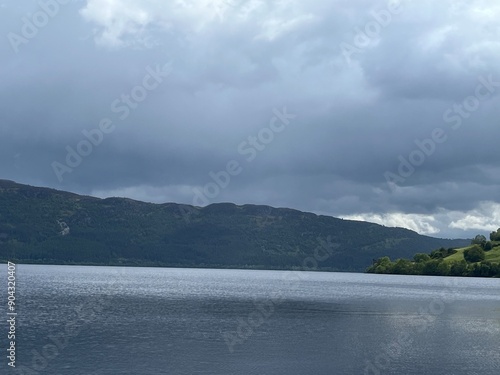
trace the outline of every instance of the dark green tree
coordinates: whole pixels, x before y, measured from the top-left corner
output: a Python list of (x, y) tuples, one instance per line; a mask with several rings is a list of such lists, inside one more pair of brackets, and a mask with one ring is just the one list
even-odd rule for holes
[(404, 274), (408, 275), (409, 274), (413, 274), (413, 270), (412, 263), (410, 260), (406, 259), (398, 259), (395, 263), (392, 269), (393, 273), (398, 274)]
[(464, 253), (464, 259), (469, 263), (479, 262), (485, 259), (485, 253), (484, 251), (481, 247), (476, 245), (476, 246), (470, 248), (465, 250)]
[(417, 263), (426, 262), (430, 260), (430, 256), (428, 254), (422, 253), (418, 253), (414, 255), (413, 260)]
[(443, 263), (438, 260), (433, 259), (424, 263), (423, 269), (422, 272), (424, 275), (439, 275), (441, 274), (440, 263)]
[(483, 235), (476, 235), (476, 236), (471, 242), (472, 245), (477, 245), (484, 246), (487, 240), (485, 236)]
[(450, 272), (450, 276), (467, 276), (467, 263), (464, 259), (460, 261), (454, 262), (451, 265)]
[(433, 259), (441, 259), (447, 256), (447, 251), (445, 248), (441, 247), (440, 249), (435, 250), (430, 253), (430, 257)]
[(496, 232), (494, 231), (490, 233), (490, 240), (493, 241), (500, 241), (500, 227)]
[(448, 262), (440, 261), (438, 265), (437, 270), (438, 274), (442, 276), (446, 276), (450, 275), (451, 267), (451, 266)]
[(367, 272), (372, 273), (392, 273), (392, 269), (393, 265), (389, 257), (385, 256), (376, 260), (367, 270)]

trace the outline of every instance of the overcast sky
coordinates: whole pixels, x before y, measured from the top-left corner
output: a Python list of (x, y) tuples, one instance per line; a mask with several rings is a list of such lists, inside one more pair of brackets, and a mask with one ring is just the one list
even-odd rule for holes
[(395, 1), (350, 0), (200, 0), (166, 1), (154, 0), (0, 1), (0, 178), (102, 197), (121, 196), (152, 202), (175, 202), (200, 205), (218, 202), (263, 204), (405, 227), (437, 237), (466, 237), (500, 228), (500, 4), (489, 0)]

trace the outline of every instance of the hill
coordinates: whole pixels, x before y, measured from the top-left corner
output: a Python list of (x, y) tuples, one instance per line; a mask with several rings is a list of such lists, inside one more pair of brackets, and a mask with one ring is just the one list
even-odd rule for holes
[[(485, 261), (495, 263), (500, 263), (500, 244), (499, 244), (491, 250), (486, 252), (485, 255)], [(449, 262), (456, 262), (465, 260), (464, 255), (464, 251), (473, 247), (473, 245), (467, 247), (456, 249), (457, 251), (456, 253), (445, 258), (444, 257), (444, 261)]]
[(463, 247), (471, 241), (432, 238), (403, 228), (390, 228), (371, 223), (346, 220), (289, 209), (255, 205), (238, 206), (230, 203), (213, 204), (202, 208), (171, 203), (153, 204), (122, 198), (102, 199), (55, 190), (18, 184), (12, 181), (0, 180), (0, 259), (28, 263), (177, 266), (194, 267), (223, 267), (277, 269), (297, 269), (312, 268), (343, 271), (362, 271), (379, 256), (408, 257), (418, 251), (428, 251), (440, 247)]
[[(500, 242), (496, 237), (500, 234), (500, 230), (491, 234), (491, 241), (487, 241), (483, 236), (476, 236), (469, 246), (455, 249), (451, 248), (441, 248), (433, 251), (429, 254), (419, 253), (415, 254), (411, 260), (407, 259), (398, 259), (393, 262), (387, 256), (377, 259), (366, 271), (370, 273), (396, 274), (417, 275), (452, 276), (493, 277), (500, 277)], [(483, 237), (482, 241), (475, 241), (479, 237)]]

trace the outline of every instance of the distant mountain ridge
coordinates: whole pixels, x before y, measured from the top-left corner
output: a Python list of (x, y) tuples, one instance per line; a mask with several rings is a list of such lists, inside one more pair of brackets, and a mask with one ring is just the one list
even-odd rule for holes
[(466, 239), (441, 239), (425, 236), (404, 228), (390, 228), (371, 223), (346, 220), (283, 208), (255, 205), (237, 205), (230, 203), (217, 203), (202, 208), (172, 203), (158, 204), (146, 203), (124, 198), (101, 199), (52, 189), (28, 186), (0, 179), (0, 261), (9, 260), (28, 263), (179, 266), (184, 267), (220, 267), (278, 269), (309, 269), (345, 271), (363, 271), (376, 259), (386, 255), (395, 258), (410, 257), (417, 252), (427, 252), (442, 247), (463, 247), (471, 242)]

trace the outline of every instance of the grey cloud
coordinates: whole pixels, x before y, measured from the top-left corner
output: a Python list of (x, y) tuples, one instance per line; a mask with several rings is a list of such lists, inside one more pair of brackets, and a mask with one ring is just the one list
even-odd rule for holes
[[(363, 28), (373, 17), (372, 12), (387, 8), (386, 1), (326, 1), (269, 3), (250, 11), (253, 2), (236, 3), (220, 18), (215, 11), (196, 12), (195, 5), (187, 10), (159, 2), (142, 3), (130, 0), (108, 10), (116, 18), (107, 20), (93, 1), (76, 1), (68, 5), (15, 54), (5, 36), (0, 46), (1, 59), (0, 146), (0, 177), (100, 196), (119, 194), (159, 202), (166, 199), (184, 203), (193, 203), (193, 188), (201, 189), (212, 180), (208, 173), (222, 171), (230, 160), (237, 160), (243, 170), (209, 202), (226, 201), (275, 205), (340, 216), (371, 214), (422, 215), (424, 222), (430, 218), (443, 236), (469, 235), (477, 231), (448, 226), (455, 218), (481, 206), (483, 201), (499, 202), (498, 155), (498, 92), (492, 94), (455, 130), (443, 118), (444, 112), (474, 93), (480, 76), (500, 78), (496, 56), (494, 18), (470, 11), (476, 2), (403, 2), (404, 11), (382, 30), (376, 41), (352, 56), (350, 65), (342, 54), (340, 43), (353, 43), (356, 27)], [(148, 67), (173, 61), (173, 73), (122, 121), (111, 109), (111, 103), (141, 83)], [(116, 128), (60, 183), (50, 166), (53, 161), (64, 162), (68, 146), (75, 148), (84, 138), (82, 131), (98, 128), (101, 119), (111, 117)], [(435, 128), (443, 128), (448, 138), (393, 192), (386, 183), (384, 172), (397, 172), (400, 155), (406, 159), (417, 147), (414, 141), (429, 138)], [(285, 107), (297, 117), (249, 162), (237, 147), (270, 126), (274, 110)], [(0, 36), (21, 29), (23, 15), (38, 9), (36, 1), (6, 5), (0, 17)], [(138, 19), (136, 9), (143, 9), (148, 21)], [(404, 223), (405, 217), (395, 215), (390, 223)], [(485, 5), (497, 16), (500, 12), (494, 5)], [(449, 25), (459, 28), (444, 32)]]

